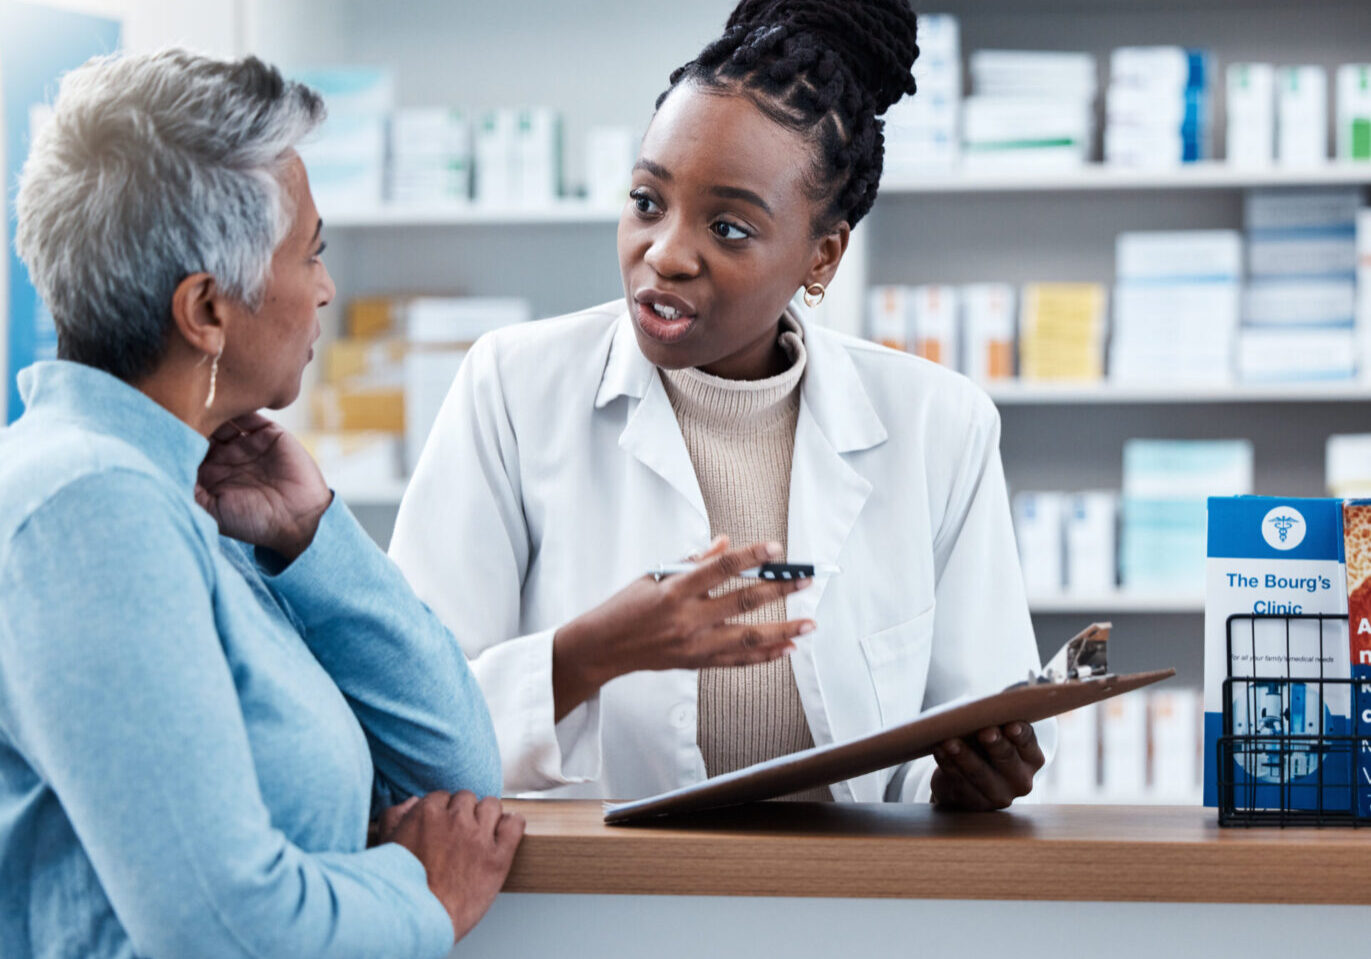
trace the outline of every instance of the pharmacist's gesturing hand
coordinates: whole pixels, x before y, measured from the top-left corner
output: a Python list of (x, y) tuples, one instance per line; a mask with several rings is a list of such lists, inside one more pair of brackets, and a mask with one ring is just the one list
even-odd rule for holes
[(934, 749), (934, 757), (938, 765), (931, 780), (932, 801), (941, 808), (981, 811), (1006, 808), (1017, 798), (1028, 794), (1032, 788), (1034, 775), (1044, 764), (1045, 760), (1032, 725), (1025, 722), (1016, 722), (1000, 727), (988, 727), (965, 739), (948, 740)]
[(291, 562), (310, 544), (332, 495), (317, 465), (300, 442), (267, 417), (254, 413), (231, 420), (212, 435), (208, 452), (200, 467), (195, 494), (198, 503), (214, 517), (224, 536), (274, 550)]
[(746, 570), (782, 557), (780, 544), (757, 544), (729, 550), (727, 537), (719, 537), (699, 558), (695, 570), (657, 580), (648, 575), (637, 580), (599, 606), (558, 629), (553, 642), (553, 684), (555, 716), (558, 720), (612, 678), (639, 670), (691, 669), (751, 664), (776, 659), (793, 649), (794, 638), (815, 628), (811, 619), (757, 624), (728, 624), (729, 619), (763, 606), (812, 584), (810, 579), (786, 581), (757, 580), (735, 590), (711, 597), (710, 591)]

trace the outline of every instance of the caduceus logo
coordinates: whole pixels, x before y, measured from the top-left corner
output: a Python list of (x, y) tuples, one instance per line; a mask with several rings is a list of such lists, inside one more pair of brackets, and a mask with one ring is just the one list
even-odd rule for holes
[(1283, 514), (1272, 519), (1271, 522), (1277, 531), (1280, 539), (1283, 542), (1287, 541), (1289, 531), (1296, 525), (1297, 521), (1294, 517)]
[(1278, 550), (1290, 550), (1300, 545), (1305, 536), (1306, 526), (1303, 516), (1296, 510), (1287, 506), (1279, 506), (1269, 511), (1262, 520), (1262, 534), (1267, 544)]

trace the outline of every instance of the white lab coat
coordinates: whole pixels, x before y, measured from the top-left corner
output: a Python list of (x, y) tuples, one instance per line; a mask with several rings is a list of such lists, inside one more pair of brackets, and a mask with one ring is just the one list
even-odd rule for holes
[[(414, 587), (462, 643), (490, 705), (502, 756), (506, 794), (635, 799), (699, 781), (707, 776), (696, 739), (697, 675), (694, 670), (640, 671), (615, 679), (554, 725), (551, 639), (556, 628), (604, 600), (657, 563), (677, 561), (708, 543), (711, 531), (698, 481), (658, 371), (641, 353), (622, 300), (569, 316), (502, 329), (476, 342), (453, 383), (400, 508), (390, 553)], [(788, 614), (818, 622), (789, 657), (815, 744), (848, 740), (906, 720), (934, 704), (1000, 689), (1040, 666), (1014, 541), (998, 445), (999, 417), (989, 398), (965, 378), (928, 362), (810, 324), (793, 459), (788, 530), (788, 557), (842, 568), (787, 599)], [(927, 758), (833, 785), (835, 799), (853, 801), (927, 801), (933, 761)], [(1045, 752), (1054, 748), (1055, 725), (1036, 726)]]

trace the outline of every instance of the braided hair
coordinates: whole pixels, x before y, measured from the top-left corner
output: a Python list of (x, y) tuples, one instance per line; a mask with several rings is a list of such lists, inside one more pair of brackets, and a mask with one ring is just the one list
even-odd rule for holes
[(842, 219), (854, 227), (870, 209), (877, 194), (884, 156), (883, 121), (877, 118), (903, 95), (916, 93), (911, 68), (918, 55), (915, 16), (905, 0), (741, 0), (731, 15), (722, 36), (705, 47), (696, 58), (671, 73), (669, 87), (657, 98), (657, 109), (681, 83), (691, 83), (708, 90), (738, 92), (746, 96), (771, 119), (814, 140), (817, 155), (808, 179), (810, 195), (825, 205), (813, 229), (820, 236)]

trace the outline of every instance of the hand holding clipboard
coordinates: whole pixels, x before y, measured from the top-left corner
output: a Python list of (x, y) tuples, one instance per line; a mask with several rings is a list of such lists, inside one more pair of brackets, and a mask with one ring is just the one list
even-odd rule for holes
[(606, 824), (629, 824), (654, 818), (780, 797), (797, 791), (841, 781), (930, 755), (936, 746), (949, 740), (963, 738), (987, 727), (1021, 722), (1032, 723), (1156, 683), (1175, 674), (1174, 668), (1120, 676), (1106, 673), (1105, 654), (1110, 624), (1094, 624), (1070, 640), (1040, 673), (997, 693), (976, 699), (949, 703), (928, 711), (914, 720), (851, 741), (812, 748), (638, 801), (606, 805)]

